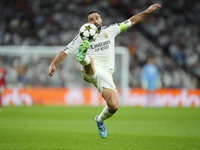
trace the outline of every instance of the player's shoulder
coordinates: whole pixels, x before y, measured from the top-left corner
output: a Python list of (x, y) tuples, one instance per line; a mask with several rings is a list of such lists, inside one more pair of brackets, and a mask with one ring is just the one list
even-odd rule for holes
[(120, 24), (118, 23), (113, 23), (115, 24), (111, 24), (107, 26), (102, 26), (102, 28), (103, 30), (108, 29), (114, 27), (120, 27)]

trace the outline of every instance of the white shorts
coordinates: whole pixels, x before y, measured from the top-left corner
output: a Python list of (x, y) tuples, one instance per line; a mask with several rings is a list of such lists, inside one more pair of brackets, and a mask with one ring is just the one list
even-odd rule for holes
[(113, 81), (112, 73), (108, 68), (101, 66), (99, 66), (95, 65), (95, 69), (96, 71), (94, 75), (92, 77), (88, 77), (81, 66), (81, 73), (82, 77), (86, 82), (93, 83), (93, 85), (97, 88), (101, 95), (102, 95), (103, 88), (106, 88), (111, 89), (117, 92), (116, 87)]

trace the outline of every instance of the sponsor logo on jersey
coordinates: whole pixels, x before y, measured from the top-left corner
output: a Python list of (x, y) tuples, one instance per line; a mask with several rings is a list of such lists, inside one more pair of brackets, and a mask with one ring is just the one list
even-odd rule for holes
[(107, 40), (108, 37), (107, 33), (104, 33), (104, 36)]
[(103, 51), (104, 50), (109, 48), (109, 44), (112, 42), (108, 40), (107, 41), (95, 44), (90, 45), (90, 48), (95, 50), (95, 52)]

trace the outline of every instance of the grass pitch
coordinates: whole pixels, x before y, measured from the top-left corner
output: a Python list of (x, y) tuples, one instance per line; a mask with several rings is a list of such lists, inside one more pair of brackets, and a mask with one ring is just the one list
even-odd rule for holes
[(0, 150), (200, 150), (200, 108), (129, 108), (120, 108), (115, 116), (105, 121), (106, 129), (107, 127), (108, 136), (106, 139), (102, 139), (99, 135), (94, 119), (95, 116), (100, 113), (103, 107), (49, 107), (36, 106), (32, 107), (4, 107), (2, 112), (0, 114)]

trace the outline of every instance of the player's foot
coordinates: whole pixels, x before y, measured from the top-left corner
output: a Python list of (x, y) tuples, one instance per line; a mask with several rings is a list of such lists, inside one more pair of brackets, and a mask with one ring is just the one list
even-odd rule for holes
[(84, 40), (86, 41), (83, 41), (79, 48), (79, 51), (77, 56), (76, 59), (78, 62), (82, 62), (84, 59), (86, 55), (87, 50), (89, 45), (89, 41), (88, 40)]
[(104, 123), (102, 123), (97, 121), (98, 116), (96, 116), (95, 119), (95, 121), (97, 125), (99, 132), (100, 136), (104, 139), (107, 137), (107, 133)]

